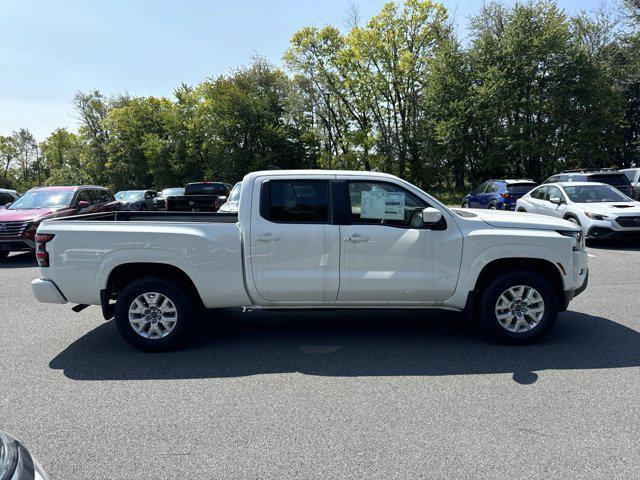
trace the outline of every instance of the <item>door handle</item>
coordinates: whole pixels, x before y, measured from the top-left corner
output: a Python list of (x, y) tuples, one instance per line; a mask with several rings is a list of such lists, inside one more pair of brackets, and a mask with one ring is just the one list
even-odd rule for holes
[(257, 241), (262, 241), (267, 242), (272, 241), (276, 241), (280, 240), (280, 237), (274, 235), (268, 234), (266, 235), (258, 235), (253, 238)]
[(353, 235), (355, 236), (351, 236), (345, 237), (345, 240), (351, 242), (364, 242), (369, 241), (369, 237), (357, 235)]

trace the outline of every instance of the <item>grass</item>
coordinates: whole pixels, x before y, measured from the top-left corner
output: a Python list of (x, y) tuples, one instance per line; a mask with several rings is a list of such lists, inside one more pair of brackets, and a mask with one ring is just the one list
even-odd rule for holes
[(450, 190), (436, 191), (429, 191), (427, 192), (446, 205), (451, 206), (461, 207), (462, 198), (469, 192), (469, 189), (448, 189)]

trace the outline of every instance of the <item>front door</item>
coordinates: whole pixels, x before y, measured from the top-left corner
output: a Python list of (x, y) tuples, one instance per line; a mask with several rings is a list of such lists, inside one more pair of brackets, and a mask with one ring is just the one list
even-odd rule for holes
[(259, 178), (255, 180), (251, 217), (250, 244), (250, 258), (253, 282), (258, 295), (268, 302), (292, 304), (319, 304), (336, 302), (339, 280), (339, 226), (330, 224), (330, 211), (329, 176), (320, 176), (305, 180), (271, 177), (267, 180)]
[(394, 183), (383, 181), (364, 181), (355, 179), (347, 181), (349, 224), (340, 226), (340, 288), (338, 298), (339, 304), (356, 304), (361, 303), (385, 305), (438, 303), (445, 300), (453, 294), (457, 283), (462, 249), (462, 235), (453, 221), (445, 216), (441, 225), (431, 229), (423, 225), (421, 212), (429, 204), (417, 195)]

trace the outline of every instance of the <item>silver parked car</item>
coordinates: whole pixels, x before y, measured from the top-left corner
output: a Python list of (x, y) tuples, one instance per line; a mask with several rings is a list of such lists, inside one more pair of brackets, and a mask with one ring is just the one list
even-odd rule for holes
[(153, 190), (132, 190), (128, 191), (118, 192), (116, 198), (121, 204), (122, 210), (139, 211), (153, 210), (154, 208), (153, 200), (158, 194)]
[(239, 204), (242, 182), (237, 182), (232, 189), (228, 197), (226, 202), (219, 208), (218, 213), (238, 213), (239, 208)]

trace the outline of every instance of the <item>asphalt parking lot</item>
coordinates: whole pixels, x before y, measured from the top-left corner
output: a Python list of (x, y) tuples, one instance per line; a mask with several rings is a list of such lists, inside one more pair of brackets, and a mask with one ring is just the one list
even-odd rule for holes
[(225, 312), (205, 323), (192, 347), (165, 354), (140, 353), (122, 342), (111, 322), (104, 322), (97, 306), (75, 315), (69, 307), (34, 303), (28, 282), (39, 275), (29, 254), (14, 254), (0, 266), (0, 427), (22, 440), (54, 479), (221, 478), (637, 478), (640, 471), (640, 294), (640, 245), (617, 244), (589, 246), (591, 275), (589, 288), (562, 315), (554, 331), (541, 344), (525, 347), (496, 346), (482, 338), (472, 326), (454, 314), (415, 312)]

